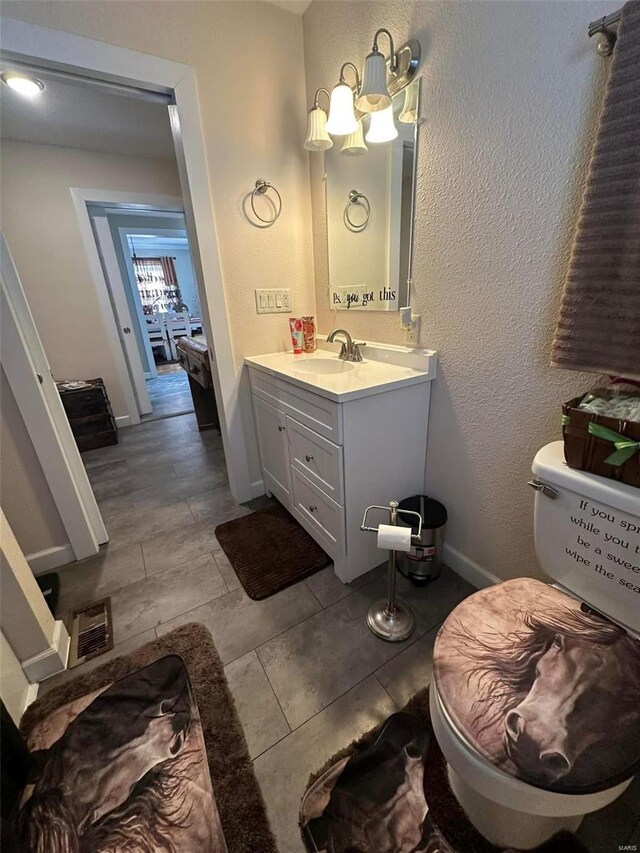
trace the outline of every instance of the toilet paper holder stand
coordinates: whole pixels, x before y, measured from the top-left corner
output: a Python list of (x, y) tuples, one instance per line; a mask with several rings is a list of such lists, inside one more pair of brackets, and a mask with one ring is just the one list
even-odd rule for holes
[[(367, 612), (367, 625), (374, 634), (384, 640), (391, 642), (399, 642), (408, 639), (414, 631), (415, 625), (415, 619), (413, 611), (408, 603), (396, 596), (396, 550), (388, 550), (388, 587), (387, 598), (374, 601)], [(367, 525), (367, 514), (373, 510), (381, 510), (389, 513), (388, 525), (397, 526), (399, 516), (411, 516), (417, 519), (418, 533), (411, 535), (411, 541), (419, 544), (421, 540), (422, 526), (423, 520), (419, 513), (412, 511), (400, 509), (397, 501), (391, 500), (388, 506), (371, 505), (365, 509), (361, 526), (361, 530), (367, 532), (378, 533), (378, 528)]]

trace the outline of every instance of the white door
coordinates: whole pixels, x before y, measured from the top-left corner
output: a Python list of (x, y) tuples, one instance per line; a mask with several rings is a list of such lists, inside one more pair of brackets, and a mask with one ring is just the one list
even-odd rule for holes
[(291, 506), (291, 477), (289, 448), (285, 415), (264, 401), (254, 398), (255, 415), (260, 453), (266, 488), (271, 491), (287, 506)]
[(140, 415), (150, 414), (152, 410), (134, 327), (134, 320), (131, 315), (125, 292), (109, 225), (107, 218), (96, 216), (92, 220), (98, 251), (106, 280), (108, 285), (119, 334)]
[(5, 242), (0, 233), (1, 335), (2, 366), (15, 398), (77, 560), (96, 554), (99, 545), (108, 541), (107, 533), (50, 369), (48, 361), (16, 269)]

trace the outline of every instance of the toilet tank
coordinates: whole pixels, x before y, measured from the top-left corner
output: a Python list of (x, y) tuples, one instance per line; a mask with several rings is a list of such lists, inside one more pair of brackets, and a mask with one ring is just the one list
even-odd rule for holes
[(559, 441), (545, 446), (537, 453), (532, 466), (535, 481), (549, 488), (536, 490), (534, 518), (535, 548), (541, 567), (556, 583), (600, 612), (635, 632), (640, 632), (640, 489), (568, 467), (564, 461), (563, 442)]

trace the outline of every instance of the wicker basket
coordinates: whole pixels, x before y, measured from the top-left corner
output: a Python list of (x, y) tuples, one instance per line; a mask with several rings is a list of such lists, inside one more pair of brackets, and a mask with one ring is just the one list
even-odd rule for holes
[[(563, 431), (565, 459), (568, 465), (573, 468), (586, 471), (640, 488), (640, 427), (640, 422), (622, 420), (592, 413), (577, 408), (584, 395), (571, 400), (563, 405)], [(611, 464), (607, 462), (616, 451), (615, 436), (621, 439), (639, 443), (635, 449), (630, 447), (623, 455), (632, 454), (621, 464)]]

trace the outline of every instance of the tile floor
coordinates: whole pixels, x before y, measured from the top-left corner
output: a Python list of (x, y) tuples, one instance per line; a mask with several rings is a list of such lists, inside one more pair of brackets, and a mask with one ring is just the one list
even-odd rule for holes
[(153, 410), (150, 414), (142, 417), (142, 422), (148, 422), (156, 419), (179, 414), (193, 412), (193, 404), (186, 372), (177, 364), (177, 370), (168, 370), (175, 365), (167, 365), (167, 369), (160, 371), (158, 377), (147, 381), (147, 388)]
[[(228, 488), (220, 437), (215, 431), (198, 433), (193, 414), (150, 422), (121, 432), (121, 444), (83, 454), (112, 541), (97, 556), (62, 569), (58, 615), (63, 619), (71, 606), (107, 594), (111, 595), (116, 645), (112, 652), (42, 684), (41, 692), (111, 658), (128, 652), (183, 623), (199, 620), (210, 630), (223, 661), (281, 853), (303, 853), (297, 822), (298, 806), (309, 777), (331, 755), (399, 708), (430, 679), (432, 646), (438, 626), (455, 605), (474, 590), (448, 569), (433, 586), (419, 590), (400, 577), (400, 592), (414, 605), (419, 625), (409, 642), (396, 646), (376, 639), (365, 626), (365, 614), (371, 601), (385, 594), (384, 565), (345, 587), (329, 568), (259, 603), (248, 599), (215, 537), (215, 525), (265, 505), (265, 498), (244, 507), (235, 503)], [(595, 853), (614, 851), (638, 832), (638, 784), (604, 812), (585, 821), (583, 835)]]

